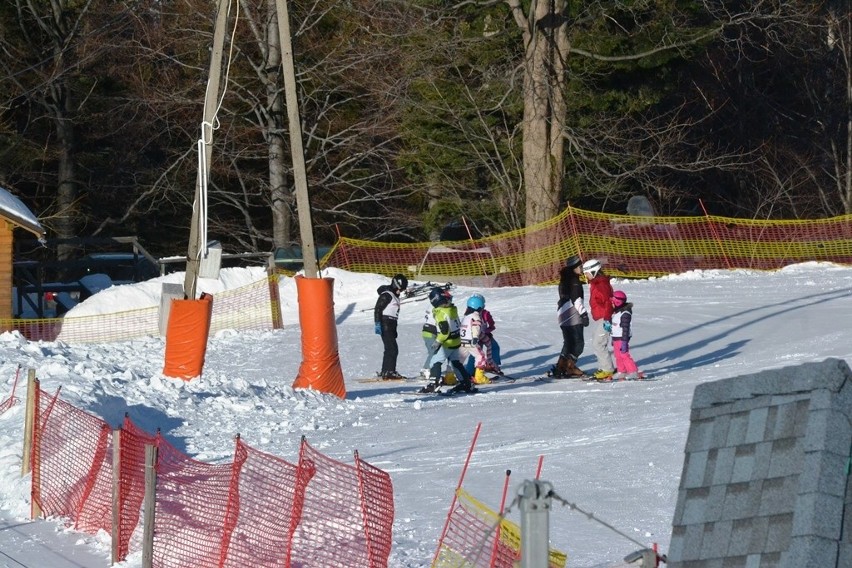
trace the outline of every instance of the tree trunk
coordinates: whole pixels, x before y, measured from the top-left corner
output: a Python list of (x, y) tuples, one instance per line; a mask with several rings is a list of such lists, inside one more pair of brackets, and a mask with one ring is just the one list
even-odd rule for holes
[(268, 0), (267, 7), (269, 14), (267, 32), (268, 51), (266, 65), (267, 73), (266, 77), (267, 105), (268, 110), (266, 135), (268, 147), (269, 178), (273, 231), (273, 248), (284, 247), (291, 245), (292, 215), (291, 205), (293, 197), (288, 189), (285, 162), (286, 146), (284, 142), (284, 129), (283, 125), (284, 111), (283, 94), (281, 88), (281, 50), (275, 0)]
[(533, 21), (527, 21), (516, 0), (509, 0), (517, 23), (522, 27), (525, 46), (524, 79), (523, 84), (524, 115), (522, 128), (523, 136), (523, 157), (526, 204), (525, 222), (527, 226), (549, 219), (558, 213), (563, 176), (564, 157), (563, 128), (566, 111), (566, 103), (564, 98), (565, 64), (568, 43), (566, 25), (562, 17), (564, 9), (564, 0), (555, 0), (551, 2), (534, 2)]

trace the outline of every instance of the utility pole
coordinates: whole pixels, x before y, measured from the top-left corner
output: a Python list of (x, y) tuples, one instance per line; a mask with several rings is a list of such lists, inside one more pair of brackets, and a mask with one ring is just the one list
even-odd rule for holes
[(276, 0), (276, 5), (282, 61), (285, 96), (288, 116), (291, 153), (302, 250), (305, 277), (318, 278), (318, 266), (314, 241), (309, 196), (308, 192), (302, 134), (296, 87), (294, 61), (286, 0)]
[[(199, 164), (187, 256), (187, 262), (184, 286), (185, 299), (195, 300), (199, 268), (201, 261), (202, 239), (206, 244), (206, 193), (210, 170), (210, 162), (212, 158), (212, 144), (215, 116), (218, 105), (220, 80), (225, 32), (227, 21), (229, 0), (219, 0), (217, 17), (214, 32), (214, 38), (201, 129), (201, 138), (199, 150)], [(202, 221), (204, 228), (202, 232)]]

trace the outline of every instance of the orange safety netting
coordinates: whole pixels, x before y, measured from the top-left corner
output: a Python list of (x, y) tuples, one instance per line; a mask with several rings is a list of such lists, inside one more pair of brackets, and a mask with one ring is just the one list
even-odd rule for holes
[(557, 217), (528, 228), (477, 240), (428, 243), (382, 243), (342, 238), (322, 261), (323, 267), (333, 266), (351, 271), (386, 274), (403, 273), (416, 280), (451, 280), (456, 283), (480, 286), (509, 286), (555, 283), (567, 257), (578, 253), (583, 259), (596, 258), (602, 260), (610, 274), (625, 277), (650, 277), (701, 269), (728, 269), (739, 268), (769, 270), (804, 261), (828, 261), (845, 264), (852, 264), (852, 215), (819, 220), (768, 221), (715, 217), (642, 217), (591, 212), (568, 207)]
[[(0, 319), (0, 325), (8, 329), (16, 329), (29, 340), (60, 340), (70, 343), (103, 343), (130, 340), (148, 336), (159, 336), (159, 307), (150, 307), (98, 315), (43, 319)], [(281, 327), (280, 303), (277, 292), (278, 274), (273, 275), (242, 287), (215, 293), (210, 328), (211, 335), (226, 329), (249, 330), (269, 330)]]
[(75, 528), (84, 532), (95, 533), (100, 529), (111, 532), (112, 522), (112, 446), (109, 426), (102, 419), (78, 409), (59, 398), (57, 393), (52, 396), (38, 388), (32, 450), (32, 495), (44, 514), (68, 517), (73, 523)]
[[(460, 566), (475, 568), (513, 568), (520, 559), (521, 535), (519, 526), (507, 520), (460, 488), (457, 492), (455, 506), (450, 515), (446, 533), (439, 544), (439, 548), (433, 568), (453, 568)], [(549, 552), (549, 568), (564, 568), (567, 558), (565, 554), (552, 548)]]
[(303, 439), (299, 460), (300, 467), (310, 468), (313, 474), (305, 492), (302, 518), (293, 535), (291, 559), (293, 566), (321, 566), (325, 568), (348, 568), (352, 567), (373, 568), (386, 567), (390, 549), (394, 511), (390, 476), (386, 472), (370, 467), (356, 456), (357, 466), (351, 466), (332, 459), (317, 452)]
[[(388, 474), (355, 456), (355, 466), (344, 464), (316, 452), (303, 439), (298, 466), (252, 448), (237, 438), (234, 461), (222, 464), (207, 464), (186, 456), (160, 436), (147, 434), (126, 417), (120, 435), (116, 500), (115, 549), (118, 560), (126, 559), (134, 531), (138, 530), (145, 490), (145, 445), (158, 447), (152, 565), (162, 568), (207, 566), (272, 568), (282, 566), (385, 567), (390, 553), (394, 510), (392, 484)], [(113, 511), (112, 435), (109, 426), (102, 420), (59, 399), (59, 391), (51, 396), (38, 388), (36, 394), (32, 450), (32, 496), (44, 514), (67, 517), (79, 531), (91, 533), (112, 529)]]

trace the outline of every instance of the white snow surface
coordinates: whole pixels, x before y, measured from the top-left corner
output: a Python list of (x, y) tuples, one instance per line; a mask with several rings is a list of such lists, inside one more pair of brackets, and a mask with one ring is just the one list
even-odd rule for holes
[[(62, 398), (118, 427), (126, 411), (147, 432), (160, 428), (169, 441), (196, 459), (212, 462), (230, 461), (237, 432), (253, 447), (295, 463), (301, 437), (332, 458), (352, 464), (353, 452), (392, 475), (395, 503), (391, 568), (422, 568), (430, 564), (477, 425), (482, 426), (463, 487), (495, 510), (499, 507), (507, 470), (511, 470), (508, 503), (542, 460), (541, 479), (552, 484), (557, 496), (550, 518), (551, 544), (568, 554), (568, 566), (582, 568), (623, 566), (622, 558), (643, 544), (658, 543), (663, 553), (668, 548), (694, 388), (700, 383), (833, 357), (848, 359), (852, 350), (852, 268), (822, 263), (803, 263), (776, 272), (736, 271), (700, 271), (647, 280), (612, 280), (634, 304), (634, 335), (630, 348), (641, 369), (657, 380), (600, 384), (577, 381), (544, 382), (527, 380), (491, 387), (473, 396), (425, 397), (409, 394), (411, 384), (358, 382), (380, 369), (382, 348), (371, 322), (377, 287), (388, 282), (385, 276), (328, 270), (322, 276), (335, 278), (334, 295), (340, 359), (348, 393), (346, 398), (290, 388), (302, 363), (295, 280), (283, 277), (280, 285), (285, 328), (267, 332), (224, 331), (210, 338), (202, 377), (187, 383), (162, 376), (164, 342), (160, 337), (102, 345), (70, 345), (59, 342), (29, 342), (13, 332), (0, 335), (0, 399), (9, 396), (18, 364), (22, 369), (18, 395), (23, 398), (26, 369), (35, 368), (43, 389), (52, 392), (62, 385)], [(110, 536), (75, 533), (56, 519), (29, 521), (29, 476), (20, 477), (24, 407), (19, 403), (0, 418), (0, 567), (108, 567)], [(505, 372), (522, 378), (540, 375), (554, 363), (562, 342), (556, 322), (556, 286), (480, 289), (457, 287), (452, 291), (461, 310), (472, 292), (482, 292), (496, 321)], [(158, 305), (157, 281), (117, 287), (98, 293), (78, 307), (88, 315)], [(427, 301), (405, 303), (401, 310), (398, 371), (416, 376), (426, 356), (419, 331)], [(242, 284), (258, 278), (249, 270), (225, 269), (218, 290)], [(581, 366), (589, 372), (596, 369), (588, 332)], [(138, 551), (118, 566), (133, 568), (142, 566)], [(521, 524), (516, 505), (507, 517)], [(574, 503), (592, 518), (562, 503)]]

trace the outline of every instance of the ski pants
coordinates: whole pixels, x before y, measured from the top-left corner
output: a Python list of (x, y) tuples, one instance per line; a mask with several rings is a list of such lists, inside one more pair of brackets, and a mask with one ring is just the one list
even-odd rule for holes
[(396, 367), (398, 355), (397, 332), (397, 320), (389, 318), (382, 318), (381, 337), (384, 349), (381, 372), (384, 373), (397, 371)]
[(561, 356), (573, 359), (576, 363), (584, 349), (584, 329), (582, 325), (560, 326), (563, 338), (563, 344), (561, 352)]
[(610, 333), (605, 330), (603, 326), (605, 319), (595, 320), (592, 326), (592, 345), (597, 361), (598, 369), (605, 371), (612, 372), (615, 370), (609, 350), (610, 338)]

